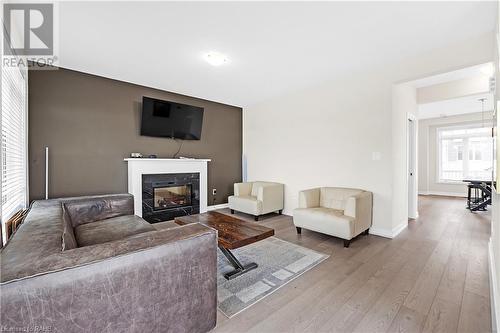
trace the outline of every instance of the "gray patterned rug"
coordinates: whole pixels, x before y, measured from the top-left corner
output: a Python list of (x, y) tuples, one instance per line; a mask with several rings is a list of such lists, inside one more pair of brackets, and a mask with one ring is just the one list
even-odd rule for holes
[(327, 258), (327, 255), (273, 237), (266, 239), (232, 251), (243, 265), (255, 261), (259, 266), (253, 270), (232, 280), (226, 280), (222, 275), (234, 269), (219, 249), (218, 254), (218, 307), (226, 316), (230, 318), (278, 289), (312, 268)]

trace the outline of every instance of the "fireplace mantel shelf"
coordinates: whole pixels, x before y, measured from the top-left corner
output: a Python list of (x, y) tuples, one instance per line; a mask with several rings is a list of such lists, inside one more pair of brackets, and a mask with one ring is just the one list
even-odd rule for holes
[(209, 162), (212, 160), (210, 159), (191, 159), (185, 158), (187, 159), (171, 158), (124, 158), (124, 161), (130, 162), (131, 161), (135, 161), (133, 162), (140, 161), (159, 161), (178, 162)]

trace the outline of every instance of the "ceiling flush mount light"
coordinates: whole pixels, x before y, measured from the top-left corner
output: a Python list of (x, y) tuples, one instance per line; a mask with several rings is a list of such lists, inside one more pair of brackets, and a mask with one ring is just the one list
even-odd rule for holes
[(221, 53), (215, 51), (211, 51), (211, 52), (206, 53), (204, 57), (206, 61), (210, 64), (214, 66), (219, 66), (224, 64), (228, 62), (228, 60), (227, 56)]

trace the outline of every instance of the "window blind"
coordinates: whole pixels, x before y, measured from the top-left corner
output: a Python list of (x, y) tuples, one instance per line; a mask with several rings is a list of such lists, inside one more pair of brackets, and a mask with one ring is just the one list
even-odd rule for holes
[(21, 68), (2, 66), (1, 107), (2, 105), (1, 122), (1, 216), (2, 227), (5, 235), (4, 223), (18, 211), (26, 207), (27, 195), (27, 174), (26, 141), (26, 125), (27, 120), (26, 107), (26, 70)]

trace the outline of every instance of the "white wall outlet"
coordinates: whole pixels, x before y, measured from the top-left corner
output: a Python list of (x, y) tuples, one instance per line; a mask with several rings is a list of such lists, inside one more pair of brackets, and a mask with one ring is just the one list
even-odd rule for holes
[(212, 195), (216, 195), (217, 191), (218, 190), (214, 189), (212, 191)]

